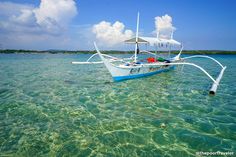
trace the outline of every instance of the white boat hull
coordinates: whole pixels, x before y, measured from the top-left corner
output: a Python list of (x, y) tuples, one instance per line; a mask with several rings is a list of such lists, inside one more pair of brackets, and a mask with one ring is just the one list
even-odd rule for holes
[(124, 68), (114, 67), (111, 69), (107, 68), (110, 72), (114, 81), (120, 81), (124, 80), (131, 79), (139, 78), (154, 75), (163, 72), (170, 71), (168, 70), (174, 69), (174, 66), (152, 66), (148, 67), (136, 67)]
[(158, 63), (150, 64), (143, 64), (125, 65), (126, 64), (116, 65), (112, 64), (108, 59), (104, 58), (104, 57), (96, 47), (96, 49), (101, 59), (112, 76), (113, 80), (116, 81), (120, 81), (124, 80), (131, 79), (139, 78), (149, 76), (163, 72), (168, 71), (174, 68), (174, 65), (159, 65)]

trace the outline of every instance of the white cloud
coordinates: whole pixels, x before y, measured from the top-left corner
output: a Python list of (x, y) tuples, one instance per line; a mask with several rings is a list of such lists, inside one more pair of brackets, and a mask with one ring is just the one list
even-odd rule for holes
[(21, 14), (17, 16), (16, 15), (12, 15), (10, 19), (12, 21), (22, 25), (29, 25), (35, 22), (35, 18), (33, 14), (33, 11), (29, 9), (22, 9), (21, 12)]
[[(63, 42), (60, 38), (67, 38), (67, 30), (69, 22), (75, 17), (77, 13), (77, 9), (76, 4), (74, 0), (41, 0), (40, 5), (37, 7), (32, 5), (26, 4), (21, 4), (10, 2), (0, 2), (0, 34), (1, 32), (0, 42), (3, 45), (17, 45), (15, 48), (25, 47), (25, 45), (30, 47), (32, 42), (36, 43), (33, 45), (42, 45), (43, 40), (48, 45), (54, 45), (58, 44), (58, 41)], [(22, 39), (18, 41), (14, 39)], [(14, 48), (14, 46), (11, 47)]]
[(12, 15), (18, 15), (20, 14), (20, 10), (27, 9), (33, 9), (34, 7), (32, 5), (28, 4), (21, 4), (9, 2), (0, 2), (0, 16), (2, 17), (6, 16), (4, 17), (8, 17)]
[(159, 38), (170, 38), (172, 31), (174, 31), (176, 29), (172, 24), (172, 17), (166, 14), (166, 15), (159, 17), (160, 16), (155, 17), (155, 22), (156, 32), (159, 31)]
[(125, 25), (122, 23), (118, 21), (117, 21), (112, 25), (110, 22), (102, 21), (99, 23), (94, 25), (92, 29), (93, 33), (95, 33), (96, 37), (99, 41), (99, 43), (104, 45), (108, 47), (113, 46), (119, 43), (120, 43), (125, 40), (132, 37), (133, 36), (133, 32), (130, 30), (125, 30)]
[(20, 26), (21, 27), (30, 27), (31, 30), (33, 25), (38, 32), (40, 28), (42, 32), (45, 31), (45, 33), (61, 33), (61, 30), (65, 28), (72, 18), (76, 16), (77, 12), (77, 10), (76, 5), (74, 0), (41, 0), (40, 6), (38, 7), (34, 7), (30, 5), (26, 4), (20, 4), (9, 2), (0, 2), (0, 8), (1, 12), (0, 14), (1, 24), (0, 26), (7, 25), (11, 27), (19, 27), (14, 30), (19, 30)]
[(37, 24), (45, 28), (49, 31), (51, 31), (55, 30), (55, 26), (58, 29), (65, 27), (72, 18), (77, 14), (77, 10), (76, 5), (74, 0), (41, 0), (41, 2), (39, 8), (34, 9), (33, 11), (35, 15)]

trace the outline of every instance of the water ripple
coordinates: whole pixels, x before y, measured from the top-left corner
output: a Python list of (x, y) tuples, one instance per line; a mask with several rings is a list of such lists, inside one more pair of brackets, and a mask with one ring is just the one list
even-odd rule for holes
[[(116, 83), (112, 82), (110, 75), (103, 65), (87, 66), (80, 66), (72, 65), (70, 61), (86, 59), (87, 55), (25, 55), (1, 55), (0, 82), (0, 156), (128, 156), (167, 156), (171, 157), (182, 156), (195, 156), (197, 151), (236, 151), (236, 110), (235, 106), (236, 102), (236, 87), (233, 81), (236, 76), (235, 65), (229, 64), (236, 61), (235, 56), (219, 58), (224, 64), (228, 66), (216, 96), (210, 97), (206, 91), (210, 86), (209, 81), (198, 70), (185, 67), (182, 72), (177, 70), (145, 78)], [(198, 63), (202, 63), (212, 73), (217, 70), (203, 60), (199, 58)]]

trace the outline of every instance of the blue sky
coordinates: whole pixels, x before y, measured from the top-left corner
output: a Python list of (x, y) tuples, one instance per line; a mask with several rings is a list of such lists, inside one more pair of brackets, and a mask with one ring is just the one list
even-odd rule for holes
[[(137, 12), (140, 11), (140, 34), (147, 36), (154, 36), (155, 26), (155, 17), (167, 15), (172, 18), (171, 25), (176, 28), (174, 35), (174, 39), (183, 43), (185, 49), (232, 50), (236, 50), (236, 1), (232, 0), (181, 0), (177, 1), (169, 0), (150, 0), (146, 1), (136, 0), (99, 0), (86, 0), (66, 2), (65, 0), (7, 0), (2, 0), (0, 3), (0, 26), (0, 44), (1, 48), (23, 49), (64, 49), (75, 50), (79, 49), (88, 50), (93, 49), (92, 41), (97, 41), (103, 49), (116, 49), (121, 48), (119, 42), (116, 38), (124, 39), (134, 35), (136, 27), (136, 20)], [(104, 30), (109, 30), (110, 34), (102, 34)], [(53, 7), (58, 9), (53, 11)], [(51, 1), (50, 3), (42, 1)]]

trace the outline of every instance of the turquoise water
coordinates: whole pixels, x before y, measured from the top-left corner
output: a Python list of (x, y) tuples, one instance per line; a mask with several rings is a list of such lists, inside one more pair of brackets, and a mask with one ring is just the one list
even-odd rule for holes
[[(89, 55), (38, 54), (37, 54), (0, 54), (0, 156), (128, 156), (166, 156), (170, 157), (187, 156), (195, 156), (196, 152), (203, 151), (208, 151), (236, 152), (236, 55), (213, 55), (227, 67), (220, 86), (215, 96), (209, 96), (208, 91), (212, 82), (198, 70), (187, 66), (183, 68), (179, 67), (172, 71), (140, 79), (114, 83), (110, 75), (103, 65), (71, 65), (71, 61), (85, 60)], [(202, 65), (213, 74), (220, 68), (214, 63), (205, 59), (196, 59), (194, 62)]]

